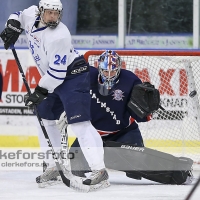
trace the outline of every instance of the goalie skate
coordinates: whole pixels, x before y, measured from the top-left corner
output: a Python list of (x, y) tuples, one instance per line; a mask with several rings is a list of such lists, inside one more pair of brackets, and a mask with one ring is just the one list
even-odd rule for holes
[(188, 185), (192, 184), (192, 183), (194, 179), (194, 177), (192, 173), (192, 171), (191, 169), (188, 173), (188, 175), (186, 181), (182, 184), (187, 185)]

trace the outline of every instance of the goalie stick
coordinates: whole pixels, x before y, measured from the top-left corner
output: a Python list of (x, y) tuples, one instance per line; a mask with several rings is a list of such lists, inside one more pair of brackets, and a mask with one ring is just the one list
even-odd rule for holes
[[(81, 179), (78, 177), (73, 176), (71, 172), (69, 170), (69, 177), (66, 177), (63, 172), (60, 165), (57, 157), (51, 142), (47, 132), (44, 126), (41, 118), (38, 113), (36, 105), (34, 105), (34, 110), (41, 128), (46, 139), (49, 147), (51, 148), (52, 156), (55, 162), (55, 163), (60, 175), (63, 182), (66, 186), (80, 192), (87, 192), (91, 191), (91, 190), (90, 186), (82, 184), (82, 179)], [(31, 91), (24, 74), (23, 69), (21, 65), (17, 54), (15, 48), (13, 44), (10, 48), (11, 48), (13, 54), (16, 61), (17, 65), (22, 77), (24, 84), (29, 95), (31, 94)]]

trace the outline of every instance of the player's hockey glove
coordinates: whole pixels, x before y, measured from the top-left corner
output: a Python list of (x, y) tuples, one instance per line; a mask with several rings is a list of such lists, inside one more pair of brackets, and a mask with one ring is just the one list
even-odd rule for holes
[(27, 106), (31, 108), (35, 105), (36, 105), (40, 104), (43, 100), (47, 98), (48, 92), (48, 90), (39, 86), (38, 85), (35, 89), (35, 90), (27, 99), (27, 95), (26, 94), (24, 98), (25, 100), (25, 106)]
[(149, 115), (153, 112), (159, 108), (160, 102), (160, 94), (158, 90), (156, 89), (155, 89), (154, 85), (153, 85), (148, 82), (144, 82), (144, 83), (136, 85), (133, 87), (130, 100), (128, 103), (128, 105), (129, 109), (135, 113), (135, 114), (141, 118), (143, 118)]
[(9, 19), (7, 22), (7, 26), (2, 32), (0, 35), (0, 36), (2, 39), (4, 43), (4, 46), (6, 50), (12, 45), (14, 45), (17, 40), (19, 37), (19, 35), (24, 31), (22, 30), (24, 29), (20, 28), (20, 24), (21, 26), (20, 22), (14, 19)]

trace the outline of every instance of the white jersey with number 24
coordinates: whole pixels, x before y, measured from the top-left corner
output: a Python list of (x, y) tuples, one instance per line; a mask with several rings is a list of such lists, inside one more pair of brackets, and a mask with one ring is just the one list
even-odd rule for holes
[(17, 12), (11, 15), (10, 15), (9, 19), (14, 19), (20, 21), (22, 27), (25, 31), (27, 38), (28, 46), (31, 52), (40, 73), (42, 77), (39, 82), (39, 86), (47, 89), (50, 93), (54, 91), (54, 89), (62, 83), (66, 77), (67, 67), (72, 63), (75, 58), (79, 56), (78, 52), (74, 50), (73, 46), (71, 42), (71, 35), (67, 27), (61, 22), (58, 25), (55, 29), (49, 28), (50, 27), (35, 28), (40, 18), (37, 16), (38, 10), (38, 6), (31, 6), (23, 11)]

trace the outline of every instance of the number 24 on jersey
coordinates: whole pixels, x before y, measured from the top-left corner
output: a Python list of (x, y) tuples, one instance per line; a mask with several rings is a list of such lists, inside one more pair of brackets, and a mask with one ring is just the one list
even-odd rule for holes
[(61, 65), (65, 65), (67, 60), (67, 55), (64, 55), (64, 57), (62, 57), (59, 55), (55, 55), (55, 59), (54, 64), (58, 65), (63, 64)]

